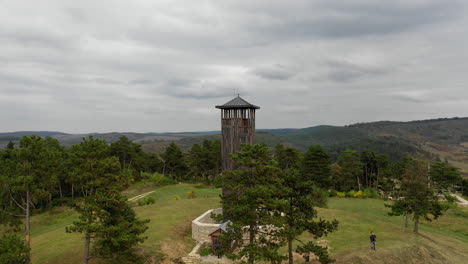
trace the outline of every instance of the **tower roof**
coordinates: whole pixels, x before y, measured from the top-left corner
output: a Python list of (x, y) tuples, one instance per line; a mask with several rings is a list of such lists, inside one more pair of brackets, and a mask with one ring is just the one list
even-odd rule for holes
[(223, 105), (219, 105), (215, 107), (221, 109), (247, 109), (251, 108), (255, 109), (259, 109), (261, 108), (257, 106), (249, 103), (243, 99), (238, 95), (237, 97), (231, 100)]

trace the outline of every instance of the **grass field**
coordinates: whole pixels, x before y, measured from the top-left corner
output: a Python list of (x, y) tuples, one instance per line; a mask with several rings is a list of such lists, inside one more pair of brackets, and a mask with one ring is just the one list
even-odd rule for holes
[[(330, 198), (327, 209), (319, 209), (319, 216), (328, 219), (336, 218), (340, 223), (338, 231), (325, 238), (328, 242), (338, 263), (421, 263), (465, 263), (468, 258), (468, 209), (452, 208), (437, 221), (422, 224), (419, 235), (413, 234), (410, 229), (404, 229), (404, 217), (391, 217), (387, 215), (387, 210), (384, 206), (385, 201), (371, 199)], [(138, 216), (143, 219), (150, 219), (149, 228), (145, 235), (149, 237), (142, 246), (142, 251), (156, 259), (161, 252), (167, 256), (164, 262), (169, 263), (181, 256), (185, 256), (195, 246), (190, 234), (191, 221), (207, 209), (219, 207), (219, 196), (220, 190), (206, 187), (187, 184), (179, 184), (158, 188), (150, 196), (156, 199), (156, 204), (135, 207)], [(83, 240), (79, 234), (65, 234), (65, 227), (71, 224), (77, 215), (71, 210), (66, 208), (56, 208), (48, 212), (34, 216), (32, 226), (32, 245), (33, 263), (68, 263), (72, 264), (80, 263), (83, 250)], [(369, 252), (368, 234), (372, 229), (378, 237), (378, 252)], [(129, 197), (152, 189), (146, 186), (137, 186), (125, 192)], [(196, 199), (188, 199), (187, 192), (195, 191)]]
[[(149, 228), (145, 234), (148, 238), (142, 246), (143, 253), (156, 256), (162, 251), (167, 255), (167, 261), (187, 254), (195, 244), (190, 235), (191, 221), (202, 213), (211, 208), (219, 207), (219, 190), (211, 188), (199, 188), (195, 185), (179, 184), (159, 188), (150, 196), (156, 199), (156, 204), (134, 207), (140, 219), (150, 219)], [(32, 222), (32, 257), (33, 263), (68, 264), (82, 263), (81, 257), (83, 252), (83, 241), (80, 234), (71, 234), (65, 233), (65, 227), (71, 224), (77, 216), (70, 208), (56, 208), (48, 212), (34, 216)], [(195, 191), (197, 198), (188, 200), (187, 191)], [(139, 193), (132, 188), (125, 193), (130, 197)], [(135, 189), (147, 190), (149, 188), (141, 186)], [(176, 196), (180, 199), (176, 201)]]

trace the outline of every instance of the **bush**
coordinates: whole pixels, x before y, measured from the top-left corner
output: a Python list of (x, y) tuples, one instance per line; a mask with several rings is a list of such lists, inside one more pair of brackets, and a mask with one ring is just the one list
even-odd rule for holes
[(177, 183), (172, 179), (163, 174), (155, 173), (151, 173), (143, 172), (142, 174), (142, 178), (153, 183), (154, 185), (158, 186), (162, 186), (169, 185)]
[(347, 195), (343, 192), (337, 192), (336, 196), (340, 198), (342, 198), (346, 196)]
[(212, 252), (211, 248), (204, 248), (200, 250), (200, 253), (199, 251), (200, 256), (207, 256), (212, 254)]
[(333, 190), (329, 190), (328, 192), (328, 196), (331, 197), (336, 197), (337, 195), (337, 191)]
[(350, 198), (354, 198), (354, 196), (356, 193), (356, 191), (352, 190), (348, 192), (347, 191), (345, 196)]
[(5, 235), (0, 238), (0, 263), (5, 264), (26, 264), (30, 250), (29, 249), (22, 239), (15, 235)]
[(452, 203), (452, 204), (456, 202), (457, 199), (453, 196), (449, 194), (444, 194), (444, 197), (448, 203)]
[(366, 196), (364, 192), (360, 190), (354, 194), (354, 198), (366, 198)]
[(195, 191), (192, 190), (187, 192), (187, 197), (190, 199), (195, 199), (196, 197)]
[(364, 188), (364, 193), (366, 197), (371, 198), (379, 198), (380, 196), (378, 192), (375, 189), (367, 188), (365, 190)]
[(178, 195), (177, 194), (174, 198), (174, 200), (179, 200), (182, 198)]
[(155, 202), (155, 199), (152, 197), (145, 197), (145, 198), (138, 200), (138, 205), (141, 206), (152, 204), (156, 203)]

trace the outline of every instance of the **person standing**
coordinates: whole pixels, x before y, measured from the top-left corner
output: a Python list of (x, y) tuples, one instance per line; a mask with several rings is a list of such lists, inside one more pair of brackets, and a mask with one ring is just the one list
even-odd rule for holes
[(371, 231), (370, 235), (369, 235), (371, 246), (371, 250), (377, 251), (376, 250), (376, 235)]

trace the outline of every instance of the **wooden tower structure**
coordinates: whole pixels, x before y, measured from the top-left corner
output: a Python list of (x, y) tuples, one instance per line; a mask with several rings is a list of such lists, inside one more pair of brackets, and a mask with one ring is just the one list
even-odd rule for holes
[(241, 149), (241, 144), (255, 144), (255, 111), (261, 107), (249, 103), (239, 96), (222, 105), (216, 106), (216, 108), (221, 109), (222, 153), (222, 162), (223, 170), (233, 170), (233, 162), (229, 156), (237, 152)]

